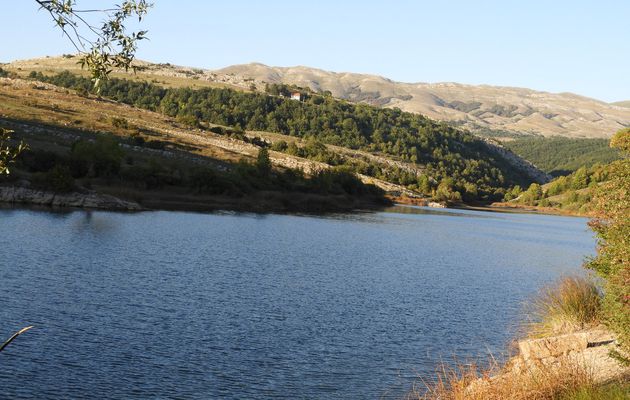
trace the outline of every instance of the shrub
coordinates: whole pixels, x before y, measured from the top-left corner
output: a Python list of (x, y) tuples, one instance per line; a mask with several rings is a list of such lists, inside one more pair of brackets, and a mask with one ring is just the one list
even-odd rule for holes
[(42, 150), (30, 150), (23, 153), (18, 159), (21, 166), (30, 172), (45, 172), (50, 170), (57, 164), (61, 162), (61, 157), (54, 152)]
[(0, 78), (6, 77), (11, 78), (18, 78), (18, 75), (15, 73), (11, 71), (7, 71), (1, 68), (0, 69)]
[(131, 145), (136, 146), (143, 146), (145, 143), (145, 139), (137, 132), (133, 132), (130, 136), (130, 141)]
[(528, 323), (529, 332), (531, 336), (537, 337), (568, 333), (583, 329), (598, 324), (601, 306), (601, 292), (593, 281), (583, 277), (565, 277), (556, 284), (543, 288), (538, 296), (530, 305), (533, 321)]
[(221, 127), (219, 126), (216, 126), (209, 128), (209, 132), (210, 131), (214, 133), (222, 135), (225, 134), (225, 130)]
[(54, 191), (59, 192), (68, 192), (73, 190), (75, 186), (73, 177), (69, 168), (65, 165), (60, 165), (58, 164), (49, 171), (44, 175), (44, 182), (46, 186)]
[(89, 97), (89, 90), (85, 88), (81, 87), (77, 89), (76, 88), (76, 92), (79, 97), (83, 97), (85, 98)]
[(121, 162), (124, 156), (124, 152), (120, 147), (118, 143), (113, 137), (107, 136), (99, 136), (95, 142), (81, 140), (73, 144), (71, 151), (71, 156), (74, 163), (86, 165), (89, 173), (94, 176), (112, 176), (119, 172)]
[(272, 164), (267, 149), (263, 147), (259, 151), (256, 162), (256, 168), (260, 176), (264, 177), (268, 177), (272, 170)]
[(276, 151), (283, 152), (286, 150), (287, 150), (288, 145), (286, 141), (282, 140), (274, 142), (271, 146), (271, 149)]
[(190, 127), (195, 128), (199, 128), (200, 126), (200, 122), (198, 118), (192, 115), (185, 115), (181, 114), (183, 115), (178, 115), (176, 119), (178, 122)]
[(117, 128), (127, 129), (129, 128), (129, 124), (127, 119), (123, 118), (116, 117), (112, 117), (111, 120), (112, 127), (113, 126)]
[(192, 170), (189, 174), (187, 183), (191, 187), (198, 193), (209, 194), (221, 194), (226, 192), (233, 186), (225, 178), (212, 169), (207, 167), (200, 167)]

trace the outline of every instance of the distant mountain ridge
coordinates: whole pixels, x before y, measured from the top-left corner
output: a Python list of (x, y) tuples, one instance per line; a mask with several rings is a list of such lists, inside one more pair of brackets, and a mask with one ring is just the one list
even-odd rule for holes
[[(196, 88), (205, 85), (219, 85), (246, 90), (253, 89), (262, 91), (267, 83), (279, 83), (298, 86), (316, 91), (329, 91), (337, 98), (390, 108), (397, 107), (405, 111), (419, 113), (434, 119), (449, 122), (469, 129), (475, 133), (487, 136), (502, 137), (520, 135), (557, 136), (573, 138), (609, 138), (614, 132), (630, 125), (630, 102), (609, 103), (571, 93), (550, 93), (523, 88), (453, 83), (402, 83), (377, 75), (332, 72), (303, 66), (291, 67), (272, 67), (258, 63), (236, 65), (217, 70), (211, 70), (139, 61), (135, 63), (142, 68), (138, 75), (160, 76), (176, 79), (176, 86), (189, 85)], [(15, 69), (48, 71), (79, 70), (74, 57), (67, 56), (14, 61), (5, 65)]]
[(457, 83), (400, 83), (380, 76), (351, 73), (336, 73), (308, 67), (271, 67), (257, 63), (227, 67), (213, 72), (219, 75), (238, 77), (258, 83), (281, 83), (307, 87), (316, 91), (330, 91), (335, 97), (387, 107), (397, 107), (405, 111), (421, 113), (435, 119), (454, 122), (472, 130), (485, 132), (494, 136), (506, 136), (510, 134), (596, 138), (607, 138), (619, 129), (630, 125), (630, 111), (621, 104), (612, 104), (570, 93), (549, 93), (523, 88), (482, 85), (468, 85)]

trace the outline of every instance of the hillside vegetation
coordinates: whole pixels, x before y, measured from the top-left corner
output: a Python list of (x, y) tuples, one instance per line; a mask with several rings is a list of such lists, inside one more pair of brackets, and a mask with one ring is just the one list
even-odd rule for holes
[(505, 142), (505, 146), (523, 158), (531, 162), (539, 168), (553, 176), (566, 175), (577, 170), (582, 167), (591, 167), (596, 164), (607, 164), (621, 157), (619, 151), (610, 147), (608, 139), (575, 139), (559, 137), (544, 138), (540, 137), (533, 138), (521, 138)]
[(566, 176), (561, 176), (544, 185), (533, 183), (524, 191), (520, 186), (516, 186), (507, 192), (505, 199), (511, 203), (529, 206), (535, 206), (543, 208), (553, 208), (574, 214), (589, 215), (593, 210), (592, 198), (598, 187), (609, 179), (610, 165), (597, 164), (589, 168), (583, 167)]
[[(162, 113), (194, 127), (207, 127), (209, 123), (231, 126), (240, 129), (269, 131), (388, 156), (394, 159), (423, 167), (423, 174), (402, 173), (389, 179), (415, 188), (442, 200), (487, 201), (502, 198), (506, 189), (516, 184), (528, 184), (532, 179), (525, 173), (515, 168), (481, 140), (471, 134), (431, 120), (420, 115), (403, 112), (397, 109), (386, 109), (341, 101), (328, 96), (305, 93), (305, 101), (295, 101), (279, 96), (214, 88), (167, 88), (151, 83), (112, 78), (101, 87), (101, 95), (117, 101)], [(86, 78), (67, 72), (49, 76), (33, 72), (31, 78), (88, 93), (92, 83)], [(350, 166), (357, 172), (373, 176), (384, 177), (378, 166), (367, 164)]]
[(616, 351), (611, 354), (627, 366), (630, 365), (630, 188), (630, 127), (616, 133), (611, 140), (611, 146), (619, 149), (624, 155), (623, 159), (610, 164), (608, 168), (609, 179), (596, 191), (594, 205), (596, 218), (590, 224), (598, 236), (598, 255), (587, 266), (592, 269), (604, 280), (603, 314), (606, 324), (617, 334), (621, 347), (620, 351)]
[(254, 144), (192, 129), (160, 114), (89, 96), (82, 97), (71, 91), (47, 84), (0, 78), (0, 127), (13, 130), (16, 139), (22, 139), (29, 145), (12, 166), (11, 175), (2, 179), (3, 184), (53, 191), (57, 193), (95, 191), (134, 201), (148, 208), (196, 209), (200, 210), (227, 209), (257, 211), (339, 211), (360, 208), (377, 208), (388, 204), (381, 190), (365, 184), (352, 172), (338, 168), (316, 168), (312, 162), (273, 152)]
[[(609, 186), (611, 178), (619, 176), (619, 165), (627, 165), (627, 155), (624, 156), (619, 146), (612, 146), (612, 141), (608, 147), (615, 156), (613, 161), (606, 163), (595, 163), (589, 166), (583, 166), (567, 175), (559, 176), (547, 184), (542, 185), (533, 183), (526, 190), (518, 185), (506, 192), (505, 200), (512, 204), (536, 207), (543, 209), (549, 208), (564, 211), (572, 214), (593, 215), (598, 205), (594, 199), (601, 196), (602, 188)], [(600, 144), (591, 144), (600, 150), (589, 154), (585, 150), (584, 159), (592, 160), (594, 154), (602, 154)], [(575, 140), (563, 139), (557, 139), (562, 145), (565, 141), (570, 149)], [(626, 175), (621, 178), (630, 180), (630, 175)], [(578, 142), (575, 148), (582, 148)], [(627, 132), (627, 129), (619, 132)]]

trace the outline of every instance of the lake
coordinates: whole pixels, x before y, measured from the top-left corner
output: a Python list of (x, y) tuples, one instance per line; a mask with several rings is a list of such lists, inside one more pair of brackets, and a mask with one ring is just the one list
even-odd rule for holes
[(83, 211), (49, 212), (20, 209), (0, 209), (0, 340), (27, 324), (35, 326), (0, 353), (0, 398), (36, 398), (347, 399), (399, 398), (421, 377), (429, 377), (441, 361), (502, 354), (523, 319), (523, 303), (545, 285), (566, 274), (581, 273), (584, 257), (595, 253), (595, 241), (583, 218), (406, 207), (396, 207), (385, 212), (320, 217), (223, 213), (145, 212), (133, 214)]

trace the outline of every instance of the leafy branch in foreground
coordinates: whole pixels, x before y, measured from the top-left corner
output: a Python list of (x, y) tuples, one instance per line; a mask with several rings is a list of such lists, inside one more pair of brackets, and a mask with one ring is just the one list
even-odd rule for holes
[(20, 330), (14, 334), (0, 346), (0, 352), (5, 349), (6, 345), (7, 346), (20, 335), (29, 330), (33, 328), (33, 326), (28, 326)]
[[(145, 0), (126, 0), (112, 8), (102, 9), (76, 9), (76, 0), (34, 0), (39, 4), (40, 8), (46, 10), (63, 33), (70, 41), (81, 56), (79, 63), (90, 71), (92, 80), (98, 92), (100, 83), (107, 78), (114, 68), (119, 68), (127, 70), (136, 68), (132, 65), (137, 47), (137, 42), (146, 38), (147, 31), (141, 30), (137, 32), (127, 33), (125, 22), (132, 17), (137, 17), (139, 23), (153, 5)], [(90, 21), (88, 15), (105, 15), (105, 20), (101, 23), (100, 27)]]
[(0, 175), (8, 175), (10, 171), (9, 170), (9, 164), (15, 161), (16, 157), (23, 151), (27, 149), (27, 145), (21, 142), (16, 146), (11, 146), (9, 142), (13, 131), (2, 128), (0, 128)]

